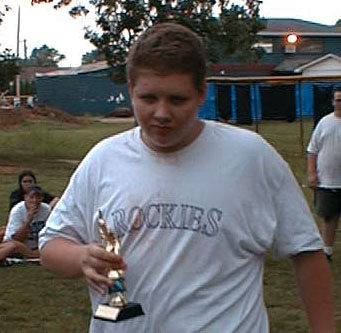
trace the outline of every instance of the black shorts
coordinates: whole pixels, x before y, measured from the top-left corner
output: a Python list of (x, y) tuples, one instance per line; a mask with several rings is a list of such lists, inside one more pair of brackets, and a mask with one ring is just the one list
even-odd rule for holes
[(315, 193), (314, 202), (315, 210), (317, 214), (321, 217), (328, 219), (332, 218), (338, 215), (340, 215), (341, 211), (341, 189), (318, 188)]

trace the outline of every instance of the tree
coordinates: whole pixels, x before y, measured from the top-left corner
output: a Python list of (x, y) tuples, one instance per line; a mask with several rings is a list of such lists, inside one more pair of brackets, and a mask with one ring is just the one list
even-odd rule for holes
[(0, 52), (0, 92), (5, 92), (9, 87), (10, 82), (14, 80), (15, 76), (15, 75), (19, 74), (20, 68), (17, 64), (17, 60), (15, 56), (12, 52), (11, 50), (6, 48), (1, 54)]
[(61, 60), (66, 59), (64, 55), (58, 53), (58, 51), (53, 48), (48, 47), (47, 45), (44, 45), (39, 48), (34, 48), (32, 51), (31, 55), (26, 63), (35, 66), (57, 66), (57, 65)]
[(0, 25), (3, 21), (3, 19), (5, 15), (5, 12), (9, 11), (10, 9), (11, 11), (11, 7), (7, 5), (1, 4), (0, 7)]
[[(172, 20), (190, 28), (202, 36), (205, 43), (209, 62), (218, 62), (222, 56), (226, 58), (232, 55), (242, 58), (252, 60), (256, 59), (258, 54), (251, 48), (256, 39), (256, 33), (264, 27), (259, 18), (259, 7), (262, 0), (244, 0), (244, 6), (235, 5), (228, 0), (110, 0), (89, 0), (89, 4), (95, 8), (97, 15), (96, 22), (100, 32), (87, 29), (85, 35), (97, 48), (100, 53), (104, 54), (109, 64), (119, 69), (122, 75), (127, 52), (142, 31), (156, 23)], [(69, 11), (72, 16), (87, 14), (88, 9), (83, 6), (75, 6)], [(62, 6), (71, 4), (73, 0), (60, 0), (54, 7), (58, 8)], [(55, 0), (32, 0), (36, 3), (45, 2), (51, 2)], [(218, 9), (218, 16), (214, 15)]]
[(99, 50), (92, 50), (92, 51), (85, 53), (82, 57), (82, 64), (88, 64), (93, 63), (99, 61), (104, 61), (105, 59), (105, 58), (104, 54), (101, 54), (97, 51)]

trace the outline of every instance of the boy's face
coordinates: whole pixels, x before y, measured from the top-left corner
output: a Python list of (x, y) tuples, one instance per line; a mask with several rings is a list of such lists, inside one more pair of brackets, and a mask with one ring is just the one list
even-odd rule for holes
[(340, 91), (336, 91), (334, 94), (333, 103), (332, 103), (334, 107), (334, 112), (341, 113), (341, 93)]
[(33, 191), (26, 193), (24, 198), (25, 200), (25, 202), (28, 209), (37, 209), (40, 205), (42, 201), (43, 197), (40, 194)]
[(134, 84), (128, 84), (130, 94), (136, 117), (142, 130), (142, 139), (151, 149), (161, 152), (170, 152), (178, 150), (191, 143), (200, 133), (202, 128), (202, 124), (198, 117), (198, 108), (205, 102), (206, 86), (203, 84), (202, 92), (198, 92), (194, 85), (192, 77), (188, 74), (176, 73), (162, 76), (157, 74), (155, 71), (147, 69), (140, 69)]

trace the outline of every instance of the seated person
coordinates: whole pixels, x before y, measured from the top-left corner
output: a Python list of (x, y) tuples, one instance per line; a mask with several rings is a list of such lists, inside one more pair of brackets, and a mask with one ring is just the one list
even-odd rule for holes
[[(27, 169), (21, 171), (18, 177), (18, 181), (19, 187), (10, 194), (9, 203), (9, 209), (11, 209), (18, 203), (24, 200), (24, 196), (25, 194), (32, 185), (36, 184), (36, 178), (34, 174), (31, 170)], [(52, 209), (57, 202), (59, 198), (52, 195), (47, 192), (43, 191), (43, 202), (49, 204)]]
[(34, 185), (28, 188), (24, 196), (24, 200), (13, 207), (10, 212), (8, 222), (5, 233), (4, 240), (5, 242), (13, 240), (23, 243), (27, 248), (35, 252), (29, 252), (25, 253), (20, 251), (22, 255), (27, 256), (28, 253), (30, 257), (39, 257), (38, 244), (38, 235), (40, 231), (45, 225), (45, 223), (49, 215), (51, 208), (48, 204), (42, 202), (43, 198), (43, 191), (38, 185)]

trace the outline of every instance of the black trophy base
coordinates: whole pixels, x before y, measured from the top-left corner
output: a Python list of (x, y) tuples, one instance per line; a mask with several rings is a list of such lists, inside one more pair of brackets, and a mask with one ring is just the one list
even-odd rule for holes
[(122, 307), (116, 307), (110, 306), (107, 304), (103, 304), (99, 305), (94, 316), (94, 318), (108, 321), (117, 322), (129, 319), (135, 317), (139, 316), (144, 315), (143, 309), (142, 308), (140, 304), (136, 303), (128, 303), (128, 304)]

